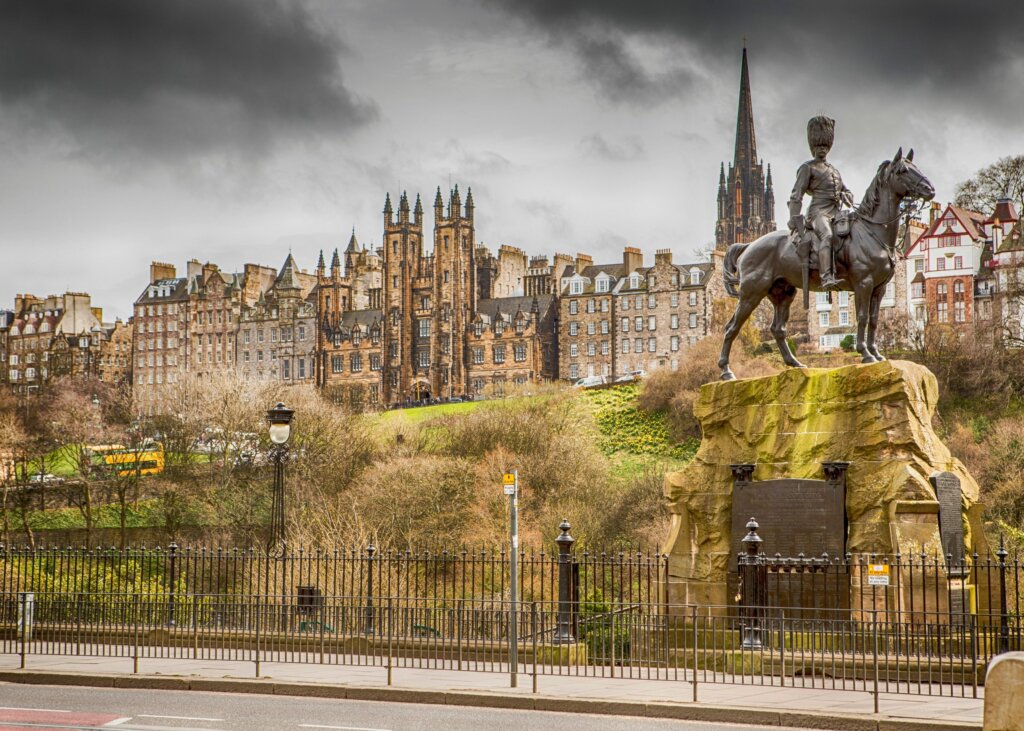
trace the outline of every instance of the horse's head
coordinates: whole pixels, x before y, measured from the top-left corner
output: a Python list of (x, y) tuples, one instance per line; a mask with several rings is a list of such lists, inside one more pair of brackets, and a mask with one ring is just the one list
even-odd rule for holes
[(932, 199), (936, 193), (932, 184), (913, 162), (914, 152), (912, 148), (904, 158), (901, 147), (893, 160), (888, 163), (886, 175), (894, 192), (902, 199), (907, 197), (927, 201)]

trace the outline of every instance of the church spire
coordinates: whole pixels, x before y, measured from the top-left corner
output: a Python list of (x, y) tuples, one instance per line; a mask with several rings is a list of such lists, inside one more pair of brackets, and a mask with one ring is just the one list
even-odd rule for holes
[(740, 170), (746, 170), (757, 163), (757, 157), (751, 94), (746, 46), (744, 46), (742, 54), (741, 74), (734, 161), (734, 167)]
[(731, 243), (752, 241), (764, 234), (774, 230), (774, 197), (770, 172), (766, 179), (764, 163), (758, 159), (757, 154), (747, 49), (744, 42), (742, 54), (734, 159), (728, 168), (720, 166), (718, 192), (718, 221), (716, 225), (716, 250), (725, 251)]

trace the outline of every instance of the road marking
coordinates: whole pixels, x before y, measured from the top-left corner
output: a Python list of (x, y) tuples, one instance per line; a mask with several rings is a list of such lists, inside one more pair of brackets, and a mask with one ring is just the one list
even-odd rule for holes
[(221, 718), (195, 717), (189, 717), (170, 715), (162, 715), (138, 714), (138, 718), (168, 719), (175, 720), (201, 721), (210, 722), (219, 722), (225, 720)]
[(109, 722), (103, 726), (116, 726), (120, 725), (129, 721), (133, 717), (122, 717)]
[(326, 725), (304, 724), (298, 724), (299, 727), (306, 728), (331, 729), (338, 731), (392, 731), (389, 729), (372, 728)]
[(30, 711), (37, 712), (60, 713), (70, 713), (73, 711), (65, 710), (34, 708), (16, 707), (0, 707), (0, 710)]

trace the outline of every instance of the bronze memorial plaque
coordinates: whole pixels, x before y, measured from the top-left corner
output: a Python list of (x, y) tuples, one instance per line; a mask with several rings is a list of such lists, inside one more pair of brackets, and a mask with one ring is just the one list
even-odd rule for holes
[(939, 505), (939, 527), (943, 553), (952, 557), (951, 569), (964, 561), (964, 535), (962, 511), (962, 494), (960, 480), (955, 474), (948, 472), (937, 472), (930, 477)]
[(734, 482), (731, 549), (734, 557), (745, 551), (741, 540), (747, 533), (745, 526), (751, 517), (755, 517), (760, 526), (758, 532), (763, 540), (762, 551), (769, 556), (780, 554), (785, 557), (794, 557), (801, 553), (809, 557), (820, 557), (824, 551), (831, 557), (842, 556), (845, 551), (846, 528), (845, 509), (845, 488), (842, 482), (800, 479), (781, 479), (756, 482)]

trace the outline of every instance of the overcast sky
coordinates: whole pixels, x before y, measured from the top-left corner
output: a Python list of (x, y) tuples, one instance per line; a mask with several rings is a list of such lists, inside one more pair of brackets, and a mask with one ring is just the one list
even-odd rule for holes
[(531, 254), (585, 251), (602, 260), (618, 260), (623, 244), (640, 246), (650, 262), (656, 248), (671, 247), (679, 260), (691, 260), (713, 239), (719, 164), (732, 158), (742, 46), (748, 47), (759, 156), (772, 165), (780, 224), (795, 169), (806, 157), (805, 120), (821, 112), (837, 118), (837, 141), (831, 157), (859, 198), (877, 164), (903, 145), (948, 201), (959, 181), (1003, 155), (1024, 153), (1024, 4), (946, 0), (844, 3), (629, 0), (327, 0), (283, 3), (256, 0), (0, 0), (0, 307), (11, 307), (16, 292), (89, 291), (108, 319), (129, 315), (154, 259), (182, 266), (193, 257), (234, 270), (251, 261), (280, 267), (290, 248), (302, 267), (313, 269), (319, 249), (345, 245), (353, 225), (363, 243), (380, 244), (384, 193), (421, 192), (429, 213), (435, 188), (472, 186), (477, 207), (477, 238), (488, 245), (515, 244)]

